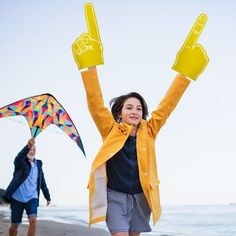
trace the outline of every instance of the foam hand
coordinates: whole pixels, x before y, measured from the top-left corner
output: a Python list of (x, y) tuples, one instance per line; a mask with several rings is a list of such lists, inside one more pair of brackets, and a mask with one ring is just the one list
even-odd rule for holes
[(189, 34), (182, 47), (179, 51), (176, 57), (175, 63), (172, 67), (172, 69), (194, 80), (196, 80), (201, 73), (202, 73), (209, 61), (209, 59), (205, 51), (202, 46), (203, 45), (197, 44), (197, 41), (207, 21), (207, 15), (205, 14), (200, 14)]
[(95, 13), (93, 5), (90, 3), (86, 3), (85, 6), (85, 14), (87, 25), (88, 32), (83, 34), (78, 38), (75, 41), (72, 45), (72, 50), (74, 58), (79, 68), (80, 69), (81, 69), (98, 65), (103, 64), (104, 64), (103, 57), (103, 50), (98, 27)]

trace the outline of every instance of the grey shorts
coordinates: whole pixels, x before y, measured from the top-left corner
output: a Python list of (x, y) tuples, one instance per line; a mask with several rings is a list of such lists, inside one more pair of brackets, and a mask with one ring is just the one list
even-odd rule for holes
[(108, 188), (107, 191), (108, 206), (107, 213), (107, 218), (106, 223), (110, 233), (123, 232), (133, 232), (137, 233), (146, 232), (150, 232), (151, 228), (149, 224), (151, 212), (143, 192), (141, 193), (132, 195), (112, 190)]

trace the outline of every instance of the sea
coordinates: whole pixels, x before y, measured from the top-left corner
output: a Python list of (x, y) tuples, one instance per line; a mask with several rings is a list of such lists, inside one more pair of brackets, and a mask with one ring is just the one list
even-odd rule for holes
[[(154, 227), (151, 221), (152, 232), (148, 233), (144, 233), (141, 235), (150, 236), (236, 236), (236, 204), (231, 204), (227, 205), (210, 205), (166, 206), (162, 206), (162, 214), (160, 219)], [(39, 207), (38, 212), (38, 219), (45, 220), (49, 220), (63, 223), (84, 225), (88, 226), (88, 207), (52, 207)], [(4, 214), (9, 219), (10, 215), (9, 207), (0, 207), (0, 214)], [(101, 221), (93, 226), (107, 230), (105, 223)], [(25, 216), (23, 221), (27, 222), (27, 218)]]

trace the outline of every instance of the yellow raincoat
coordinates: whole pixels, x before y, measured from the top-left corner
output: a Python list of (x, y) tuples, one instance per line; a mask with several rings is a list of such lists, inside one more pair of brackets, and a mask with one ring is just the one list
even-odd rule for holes
[[(88, 106), (90, 112), (103, 140), (103, 144), (98, 153), (92, 165), (89, 182), (89, 195), (90, 217), (90, 224), (96, 223), (100, 221), (106, 220), (107, 202), (107, 186), (106, 161), (112, 157), (122, 148), (131, 132), (132, 126), (124, 123), (117, 123), (114, 119), (110, 111), (105, 107), (99, 83), (96, 68), (81, 72), (86, 91)], [(181, 75), (177, 75), (164, 98), (159, 105), (156, 110), (152, 112), (151, 117), (148, 121), (142, 120), (138, 128), (136, 142), (138, 164), (140, 181), (144, 193), (152, 213), (154, 225), (158, 220), (161, 214), (159, 190), (159, 181), (158, 177), (155, 153), (155, 139), (161, 127), (163, 126), (170, 114), (176, 106), (185, 90), (191, 81)]]

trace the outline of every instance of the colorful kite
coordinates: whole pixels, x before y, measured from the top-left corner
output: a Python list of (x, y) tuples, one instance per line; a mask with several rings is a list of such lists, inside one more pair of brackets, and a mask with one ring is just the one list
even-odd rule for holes
[(43, 94), (41, 95), (35, 96), (23, 99), (8, 105), (0, 108), (0, 118), (4, 117), (15, 116), (21, 115), (25, 117), (27, 121), (30, 128), (32, 137), (36, 137), (40, 132), (51, 124), (54, 124), (64, 131), (67, 135), (71, 137), (71, 139), (75, 141), (85, 155), (83, 146), (78, 132), (70, 117), (66, 111), (56, 99), (53, 95), (49, 94)]

